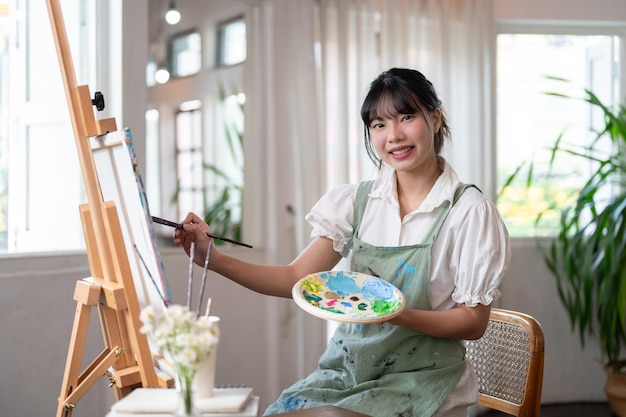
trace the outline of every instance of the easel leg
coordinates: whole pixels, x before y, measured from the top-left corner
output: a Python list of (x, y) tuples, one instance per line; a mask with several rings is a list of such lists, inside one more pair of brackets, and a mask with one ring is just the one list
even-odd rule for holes
[(75, 296), (77, 303), (73, 328), (70, 341), (66, 366), (60, 396), (58, 402), (57, 417), (70, 417), (74, 404), (68, 404), (66, 399), (78, 387), (81, 362), (90, 318), (91, 307), (97, 304), (99, 297), (99, 289), (83, 281), (78, 281), (76, 285)]
[[(125, 369), (131, 367), (133, 367), (138, 375), (138, 370), (134, 363), (133, 358), (127, 355), (132, 355), (132, 349), (127, 348), (131, 345), (127, 342), (123, 336), (126, 330), (125, 328), (120, 329), (119, 325), (123, 327), (123, 321), (120, 320), (120, 312), (114, 310), (105, 305), (99, 306), (99, 313), (103, 338), (109, 346), (124, 346), (123, 354), (116, 360), (115, 369)], [(114, 394), (116, 402), (132, 391), (131, 389), (122, 385), (114, 376), (110, 376), (111, 382), (111, 386), (115, 388)], [(140, 386), (141, 380), (138, 381)]]

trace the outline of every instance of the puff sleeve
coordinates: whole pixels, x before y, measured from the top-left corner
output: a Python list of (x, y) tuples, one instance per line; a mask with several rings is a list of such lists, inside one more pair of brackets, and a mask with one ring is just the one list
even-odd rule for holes
[(471, 307), (480, 304), (488, 305), (501, 296), (498, 288), (509, 265), (511, 254), (508, 232), (499, 213), (494, 205), (486, 199), (484, 201), (470, 209), (456, 231), (454, 237), (450, 236), (451, 249), (449, 266), (451, 274), (454, 278), (454, 290), (451, 298), (458, 303), (464, 303)]
[(313, 207), (310, 212), (306, 215), (305, 219), (313, 228), (311, 236), (316, 237), (320, 236), (330, 238), (333, 242), (333, 248), (344, 257), (348, 255), (351, 249), (353, 233), (353, 213), (355, 196), (357, 185), (353, 184), (344, 184), (336, 187), (327, 192)]

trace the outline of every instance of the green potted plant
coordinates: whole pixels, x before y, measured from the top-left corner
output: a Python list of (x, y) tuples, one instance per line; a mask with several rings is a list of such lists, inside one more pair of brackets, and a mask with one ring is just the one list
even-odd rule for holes
[[(526, 173), (525, 182), (527, 189), (539, 181), (553, 179), (555, 169), (562, 157), (573, 157), (591, 168), (582, 188), (576, 190), (570, 202), (559, 208), (558, 232), (544, 252), (544, 259), (556, 282), (559, 297), (568, 315), (573, 330), (578, 334), (582, 347), (590, 337), (597, 341), (602, 356), (601, 361), (607, 373), (607, 382), (605, 389), (612, 411), (619, 416), (626, 416), (626, 360), (621, 356), (626, 346), (626, 153), (626, 109), (623, 105), (614, 110), (602, 103), (592, 91), (583, 88), (582, 98), (558, 93), (547, 93), (566, 99), (582, 99), (601, 112), (603, 122), (590, 144), (582, 147), (565, 142), (565, 132), (559, 135), (548, 151), (549, 159), (547, 170), (542, 179), (533, 160), (527, 161), (518, 167), (505, 183), (501, 195), (517, 179)], [(535, 224), (540, 224), (542, 214), (538, 215)], [(567, 82), (562, 79), (550, 77), (556, 81)], [(623, 384), (621, 388), (615, 388), (616, 383)]]

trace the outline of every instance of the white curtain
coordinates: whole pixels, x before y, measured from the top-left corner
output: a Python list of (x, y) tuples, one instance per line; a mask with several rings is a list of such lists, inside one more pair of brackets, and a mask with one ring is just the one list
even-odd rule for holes
[(452, 130), (452, 141), (447, 146), (445, 154), (464, 180), (474, 182), (490, 195), (493, 188), (491, 156), (492, 152), (492, 102), (491, 98), (495, 44), (495, 34), (491, 0), (319, 0), (316, 21), (320, 50), (323, 110), (326, 147), (327, 185), (358, 181), (370, 175), (372, 165), (364, 156), (359, 110), (369, 82), (380, 72), (391, 67), (407, 67), (420, 70), (433, 82), (447, 111)]

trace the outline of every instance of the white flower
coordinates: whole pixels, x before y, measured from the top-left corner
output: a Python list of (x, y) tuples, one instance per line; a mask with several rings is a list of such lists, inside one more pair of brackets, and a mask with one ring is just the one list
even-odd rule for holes
[(194, 369), (212, 352), (214, 347), (219, 342), (219, 331), (217, 323), (210, 321), (208, 317), (197, 317), (195, 312), (190, 311), (186, 306), (176, 305), (171, 305), (162, 314), (157, 314), (150, 305), (141, 310), (140, 318), (143, 323), (141, 331), (146, 334), (165, 352), (169, 355), (176, 368)]

